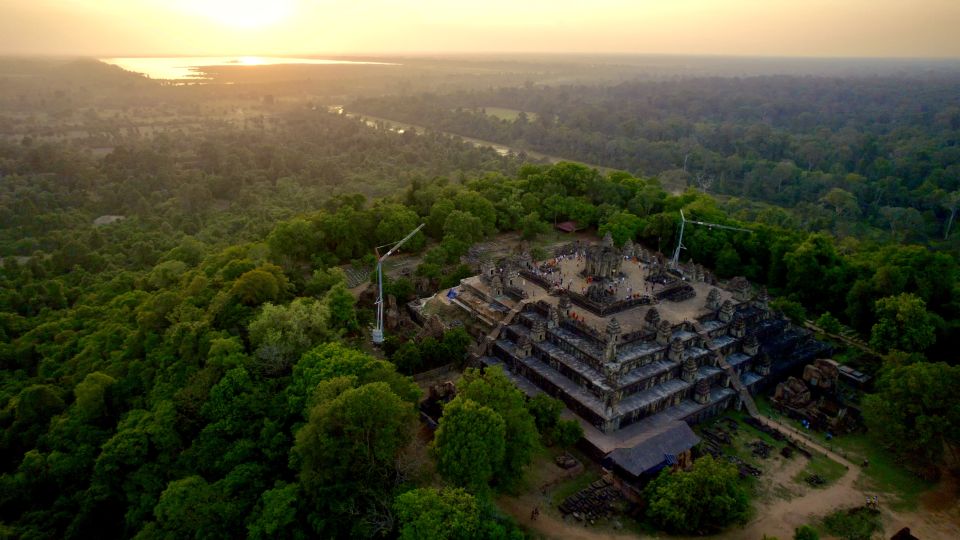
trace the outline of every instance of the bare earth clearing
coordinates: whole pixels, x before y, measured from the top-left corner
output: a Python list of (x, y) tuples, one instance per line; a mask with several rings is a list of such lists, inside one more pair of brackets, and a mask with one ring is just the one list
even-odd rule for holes
[[(953, 539), (960, 538), (960, 508), (957, 504), (957, 487), (955, 478), (947, 478), (933, 490), (921, 496), (918, 511), (899, 512), (882, 503), (885, 499), (891, 500), (893, 496), (872, 490), (858, 465), (806, 438), (793, 428), (766, 421), (792, 438), (803, 440), (810, 450), (821, 453), (849, 468), (845, 475), (829, 486), (819, 489), (795, 482), (793, 478), (806, 465), (806, 459), (799, 456), (789, 460), (779, 460), (760, 477), (759, 495), (756, 500), (754, 518), (742, 528), (735, 527), (711, 538), (760, 540), (766, 534), (782, 540), (792, 538), (796, 526), (814, 523), (824, 516), (837, 510), (862, 505), (867, 494), (880, 496), (884, 539), (904, 527), (909, 527), (914, 535), (924, 540)], [(602, 523), (589, 528), (573, 520), (565, 520), (550, 500), (556, 488), (548, 489), (544, 495), (538, 487), (563, 477), (564, 472), (549, 460), (541, 459), (534, 463), (529, 474), (531, 488), (519, 497), (502, 496), (497, 501), (500, 507), (533, 533), (544, 538), (562, 538), (590, 540), (636, 538), (641, 537), (682, 539), (686, 537), (647, 535), (625, 530), (617, 530), (609, 523)], [(541, 510), (538, 519), (530, 520), (531, 513), (536, 506)], [(596, 466), (591, 464), (586, 471), (596, 471)]]

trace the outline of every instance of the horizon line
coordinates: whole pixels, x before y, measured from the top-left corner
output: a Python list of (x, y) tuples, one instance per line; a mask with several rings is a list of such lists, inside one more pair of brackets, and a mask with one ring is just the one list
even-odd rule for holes
[(132, 53), (126, 54), (79, 54), (43, 52), (37, 53), (7, 52), (0, 51), (0, 58), (79, 58), (92, 59), (113, 58), (185, 58), (208, 57), (254, 57), (277, 58), (417, 58), (444, 57), (529, 57), (533, 56), (548, 57), (650, 57), (675, 58), (732, 59), (771, 60), (825, 60), (829, 61), (844, 60), (871, 61), (917, 61), (960, 62), (960, 56), (834, 56), (705, 53), (683, 53), (612, 51), (581, 52), (573, 51), (499, 51), (451, 51), (360, 52), (272, 53), (181, 53), (163, 54), (159, 53), (141, 54)]

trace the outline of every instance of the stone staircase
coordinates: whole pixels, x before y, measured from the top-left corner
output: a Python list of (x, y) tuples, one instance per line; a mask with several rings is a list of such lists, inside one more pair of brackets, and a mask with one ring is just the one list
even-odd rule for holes
[(717, 348), (710, 337), (706, 334), (702, 326), (698, 321), (694, 321), (692, 326), (697, 334), (702, 337), (706, 345), (707, 349), (717, 355), (718, 359), (717, 365), (725, 371), (730, 381), (731, 386), (737, 391), (741, 402), (751, 416), (758, 418), (761, 416), (759, 411), (747, 388), (742, 382), (739, 375), (726, 360), (725, 356)]
[(742, 382), (739, 376), (733, 368), (726, 361), (725, 356), (719, 354), (718, 366), (722, 368), (727, 374), (732, 387), (737, 391), (741, 402), (746, 408), (750, 415), (757, 418), (761, 416), (759, 411), (747, 388)]
[(340, 268), (343, 270), (346, 277), (346, 284), (347, 288), (353, 288), (365, 282), (369, 281), (370, 275), (372, 268), (368, 267), (357, 268), (352, 265), (346, 265)]
[(848, 327), (842, 327), (840, 334), (830, 333), (816, 325), (813, 321), (807, 320), (803, 324), (806, 328), (826, 335), (832, 338), (843, 342), (848, 345), (859, 349), (873, 356), (880, 357), (879, 353), (871, 348), (868, 343), (861, 338), (854, 330)]
[(472, 361), (478, 360), (482, 356), (488, 348), (488, 345), (496, 341), (503, 329), (511, 324), (516, 317), (532, 299), (523, 299), (517, 303), (497, 325), (483, 338), (475, 343), (470, 355)]

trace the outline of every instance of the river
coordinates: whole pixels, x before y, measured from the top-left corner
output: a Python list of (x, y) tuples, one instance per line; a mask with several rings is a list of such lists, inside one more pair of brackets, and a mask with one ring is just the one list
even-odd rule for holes
[(428, 127), (384, 118), (361, 113), (345, 112), (341, 107), (330, 107), (332, 112), (340, 112), (351, 118), (358, 118), (371, 127), (379, 128), (381, 125), (390, 131), (402, 132), (407, 129), (414, 129), (418, 131), (434, 131), (450, 137), (458, 138), (477, 147), (489, 147), (495, 150), (499, 155), (519, 154), (523, 153), (533, 159), (549, 163), (568, 162), (581, 164), (598, 170), (604, 174), (616, 170), (598, 165), (580, 162), (575, 160), (524, 149), (512, 147), (499, 143), (473, 138), (450, 132), (438, 131)]

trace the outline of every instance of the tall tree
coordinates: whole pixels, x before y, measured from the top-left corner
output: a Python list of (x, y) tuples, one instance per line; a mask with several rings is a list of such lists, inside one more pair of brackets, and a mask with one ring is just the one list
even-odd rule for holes
[(960, 457), (960, 408), (955, 397), (960, 390), (960, 366), (950, 366), (944, 363), (930, 363), (922, 361), (903, 365), (891, 365), (884, 370), (877, 385), (877, 393), (865, 396), (863, 403), (863, 414), (870, 432), (883, 444), (907, 460), (908, 465), (930, 475), (936, 474), (945, 451), (951, 453), (953, 463)]
[(687, 534), (707, 534), (719, 531), (728, 524), (745, 522), (749, 507), (746, 487), (740, 483), (736, 467), (732, 464), (715, 460), (709, 455), (697, 460), (689, 471), (672, 472), (665, 470), (647, 486), (643, 493), (648, 503), (646, 513), (653, 523), (669, 532)]
[(506, 445), (506, 431), (504, 419), (490, 408), (462, 396), (459, 396), (445, 406), (434, 441), (434, 447), (437, 459), (437, 469), (446, 478), (458, 485), (463, 486), (475, 493), (485, 493), (495, 473), (502, 469)]
[(872, 346), (883, 352), (895, 349), (907, 352), (920, 352), (932, 345), (936, 339), (935, 330), (936, 318), (929, 313), (923, 300), (912, 294), (904, 293), (899, 295), (883, 298), (876, 302), (877, 323), (873, 325), (870, 342)]
[(527, 408), (525, 395), (509, 380), (500, 367), (493, 367), (482, 371), (471, 369), (466, 370), (459, 386), (459, 396), (490, 408), (502, 418), (505, 424), (505, 435), (509, 443), (505, 448), (504, 459), (495, 471), (495, 481), (500, 486), (509, 487), (522, 479), (525, 467), (530, 463), (538, 443), (538, 434), (534, 419)]
[[(378, 523), (377, 514), (389, 508), (395, 486), (397, 457), (410, 440), (415, 417), (413, 407), (392, 392), (386, 383), (376, 382), (348, 390), (331, 400), (319, 403), (312, 410), (307, 424), (297, 432), (294, 453), (300, 463), (299, 477), (306, 493), (314, 503), (316, 510), (312, 518), (318, 533), (323, 535), (370, 534), (371, 524)], [(353, 515), (361, 516), (360, 520), (347, 519)]]

